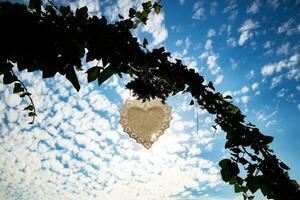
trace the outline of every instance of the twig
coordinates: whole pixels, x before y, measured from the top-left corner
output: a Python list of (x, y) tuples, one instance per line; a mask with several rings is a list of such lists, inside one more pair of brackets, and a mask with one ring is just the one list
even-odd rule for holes
[[(27, 96), (28, 97), (30, 101), (30, 105), (33, 107), (33, 111), (34, 115), (32, 117), (32, 122), (31, 120), (30, 124), (33, 124), (35, 120), (36, 115), (37, 117), (36, 112), (36, 110), (33, 100), (30, 95), (31, 95), (28, 91), (28, 90), (22, 81), (17, 78), (17, 82), (19, 82), (22, 86), (23, 87), (25, 96)], [(12, 69), (10, 70), (15, 77), (17, 77)]]

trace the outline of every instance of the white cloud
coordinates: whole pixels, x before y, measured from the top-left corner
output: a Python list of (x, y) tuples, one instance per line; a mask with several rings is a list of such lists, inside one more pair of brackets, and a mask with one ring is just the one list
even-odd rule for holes
[(269, 49), (271, 46), (271, 42), (270, 41), (266, 41), (263, 46), (265, 49)]
[(275, 120), (270, 120), (272, 121), (268, 121), (265, 126), (267, 128), (268, 128), (273, 125), (278, 121)]
[(247, 13), (255, 14), (259, 12), (259, 8), (261, 5), (259, 0), (255, 0), (247, 9)]
[(266, 121), (270, 119), (276, 115), (277, 111), (273, 111), (272, 113), (267, 115), (268, 114), (262, 113), (257, 113), (257, 114), (258, 118), (257, 116), (258, 121)]
[(292, 68), (291, 70), (290, 68), (287, 74), (287, 78), (290, 79), (295, 79), (296, 81), (300, 80), (300, 69), (296, 68)]
[(240, 34), (241, 33), (238, 43), (241, 46), (250, 38), (254, 35), (253, 34), (251, 31), (257, 28), (258, 28), (259, 24), (258, 22), (255, 22), (250, 19), (248, 19), (248, 21), (247, 19), (239, 29)]
[(249, 96), (242, 96), (241, 99), (242, 103), (247, 104), (249, 102), (250, 98)]
[(209, 11), (212, 16), (215, 16), (217, 12), (217, 8), (218, 4), (216, 1), (214, 1), (210, 3), (210, 11)]
[(216, 85), (218, 85), (222, 83), (224, 79), (224, 76), (222, 75), (218, 75), (214, 83)]
[(228, 38), (226, 42), (228, 46), (232, 47), (236, 47), (237, 46), (237, 42), (236, 42), (235, 38), (231, 38), (233, 37), (229, 38)]
[(247, 93), (249, 90), (250, 89), (246, 86), (244, 86), (243, 88), (242, 86), (241, 93), (243, 94)]
[(287, 89), (283, 88), (281, 90), (276, 93), (276, 96), (280, 98), (281, 98), (285, 96), (287, 92)]
[(281, 54), (287, 55), (289, 51), (289, 42), (288, 42), (284, 44), (282, 44), (279, 48), (278, 46), (277, 53), (279, 55), (283, 55)]
[(254, 90), (257, 90), (259, 86), (259, 83), (255, 82), (257, 83), (253, 83), (251, 87), (253, 91)]
[(179, 1), (182, 6), (185, 2), (185, 0), (179, 0)]
[(176, 40), (175, 44), (178, 48), (179, 47), (183, 45), (183, 40)]
[(297, 106), (299, 111), (300, 111), (300, 102)]
[(197, 1), (199, 2), (195, 2), (193, 6), (193, 13), (194, 11), (192, 18), (198, 20), (202, 20), (206, 19), (205, 12), (205, 10), (203, 6), (203, 2)]
[(232, 69), (236, 69), (238, 66), (238, 64), (234, 59), (230, 58), (229, 59), (231, 66)]
[(285, 59), (280, 61), (276, 63), (273, 63), (265, 65), (261, 70), (261, 74), (264, 76), (269, 76), (276, 72), (280, 72), (285, 68), (289, 68), (293, 67), (297, 65), (299, 61), (299, 54), (293, 54), (289, 59)]
[(210, 28), (207, 33), (207, 37), (209, 38), (214, 36), (216, 33), (216, 31), (214, 29)]
[(211, 73), (212, 74), (217, 76), (217, 78), (215, 82), (215, 84), (219, 84), (223, 81), (224, 77), (225, 76), (221, 74), (221, 67), (218, 65), (217, 60), (219, 56), (219, 55), (214, 52), (213, 49), (213, 43), (210, 37), (206, 42), (204, 46), (205, 51), (201, 54), (198, 58), (202, 60), (205, 59), (206, 59), (206, 63)]
[(277, 8), (280, 4), (281, 3), (277, 1), (279, 0), (269, 0), (267, 1), (270, 6), (275, 10), (277, 9)]
[(281, 75), (279, 76), (277, 76), (272, 78), (272, 82), (270, 88), (271, 89), (275, 87), (282, 82), (282, 80), (283, 76)]
[(285, 34), (289, 36), (300, 33), (300, 24), (296, 25), (295, 22), (298, 22), (293, 18), (291, 18), (289, 19), (280, 26), (278, 27), (277, 32), (278, 34), (287, 33)]
[(229, 13), (229, 15), (227, 19), (230, 21), (231, 21), (235, 20), (238, 14), (238, 11), (237, 6), (238, 6), (235, 0), (231, 0), (233, 1), (229, 1), (229, 5), (223, 9), (223, 13)]

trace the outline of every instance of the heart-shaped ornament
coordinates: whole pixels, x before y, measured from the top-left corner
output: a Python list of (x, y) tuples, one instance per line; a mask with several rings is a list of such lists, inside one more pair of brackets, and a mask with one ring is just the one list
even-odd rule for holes
[(127, 100), (124, 105), (120, 112), (120, 124), (122, 125), (124, 132), (127, 132), (129, 136), (137, 141), (137, 143), (141, 143), (145, 148), (149, 149), (155, 141), (157, 141), (158, 137), (161, 136), (168, 127), (171, 120), (172, 119), (171, 114), (171, 107), (166, 104), (163, 104), (160, 99), (151, 99), (150, 101), (134, 100)]

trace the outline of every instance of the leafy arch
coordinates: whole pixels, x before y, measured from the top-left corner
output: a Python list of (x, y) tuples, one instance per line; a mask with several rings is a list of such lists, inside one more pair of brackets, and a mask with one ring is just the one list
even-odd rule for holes
[(14, 73), (12, 63), (16, 63), (19, 71), (24, 70), (30, 72), (41, 70), (44, 78), (53, 77), (57, 72), (65, 76), (73, 85), (76, 90), (81, 89), (75, 72), (83, 67), (81, 60), (84, 56), (87, 48), (86, 62), (96, 59), (103, 61), (105, 67), (95, 66), (87, 70), (88, 83), (97, 79), (99, 85), (113, 75), (117, 74), (122, 77), (122, 74), (129, 74), (133, 79), (125, 86), (133, 91), (134, 95), (141, 99), (146, 99), (158, 97), (164, 100), (169, 96), (182, 92), (188, 92), (203, 109), (216, 116), (215, 121), (226, 133), (226, 140), (225, 148), (230, 151), (231, 157), (220, 161), (221, 173), (223, 180), (234, 186), (235, 192), (242, 192), (245, 199), (254, 199), (253, 195), (259, 188), (267, 198), (291, 200), (300, 199), (300, 188), (297, 182), (289, 178), (288, 171), (289, 167), (280, 160), (268, 146), (274, 138), (262, 134), (256, 126), (245, 121), (245, 117), (237, 106), (232, 104), (230, 96), (224, 96), (215, 90), (212, 83), (204, 84), (204, 78), (193, 70), (182, 64), (181, 60), (170, 61), (171, 54), (162, 47), (151, 51), (147, 49), (147, 39), (140, 45), (137, 38), (133, 37), (130, 30), (135, 28), (141, 23), (147, 24), (147, 18), (152, 9), (158, 14), (162, 6), (156, 1), (153, 5), (150, 1), (142, 4), (143, 11), (129, 10), (129, 18), (125, 19), (120, 15), (120, 20), (110, 25), (104, 17), (89, 16), (87, 8), (83, 7), (72, 12), (69, 6), (56, 7), (53, 3), (43, 4), (41, 0), (30, 0), (29, 5), (15, 4), (4, 2), (0, 2), (0, 75), (3, 75), (3, 84), (9, 84), (14, 83), (14, 93), (19, 93), (21, 97), (30, 97), (31, 103), (25, 108), (33, 119), (36, 115), (34, 104), (25, 86)]

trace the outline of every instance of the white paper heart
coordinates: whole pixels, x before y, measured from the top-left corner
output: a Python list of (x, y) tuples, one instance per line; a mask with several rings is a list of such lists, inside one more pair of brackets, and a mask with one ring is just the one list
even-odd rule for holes
[(143, 102), (142, 100), (127, 100), (124, 105), (120, 112), (120, 124), (122, 125), (124, 132), (127, 132), (130, 137), (136, 140), (137, 143), (141, 143), (145, 148), (149, 149), (155, 141), (157, 141), (158, 137), (161, 136), (168, 127), (171, 120), (172, 119), (171, 114), (171, 107), (166, 104), (163, 104), (160, 99), (151, 99), (153, 100)]

